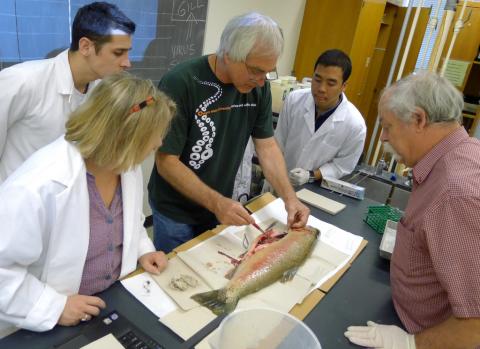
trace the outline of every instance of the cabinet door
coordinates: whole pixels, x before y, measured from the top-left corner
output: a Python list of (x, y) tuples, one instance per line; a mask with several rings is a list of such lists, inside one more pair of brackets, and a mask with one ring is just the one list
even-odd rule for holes
[(305, 7), (304, 14), (295, 60), (294, 69), (294, 73), (299, 81), (304, 77), (311, 77), (314, 70), (314, 65), (319, 55), (326, 50), (336, 48), (350, 54), (358, 20), (363, 1), (357, 0), (307, 0)]
[(386, 4), (386, 1), (378, 0), (365, 0), (362, 5), (350, 53), (350, 57), (352, 61), (352, 74), (348, 82), (346, 92), (348, 99), (355, 105), (360, 105), (367, 81), (368, 75), (372, 60), (375, 46)]
[[(450, 59), (463, 61), (469, 63), (462, 85), (457, 87), (463, 92), (465, 101), (471, 104), (477, 104), (477, 108), (476, 114), (469, 114), (469, 118), (464, 118), (464, 124), (471, 135), (479, 136), (480, 132), (480, 126), (479, 122), (480, 112), (480, 107), (478, 104), (480, 101), (480, 63), (475, 60), (478, 54), (480, 46), (480, 3), (474, 2), (468, 2), (462, 19), (467, 20), (458, 34), (451, 53)], [(443, 55), (444, 60), (452, 37), (452, 30), (447, 39), (447, 43), (444, 48)], [(463, 3), (457, 5), (454, 22), (458, 19)]]
[[(476, 57), (480, 43), (480, 3), (468, 3), (464, 11), (463, 19), (470, 17), (458, 34), (450, 57), (450, 59), (466, 61), (471, 61)], [(451, 29), (446, 42), (442, 56), (445, 57), (452, 38), (453, 29)], [(457, 6), (453, 24), (457, 21), (457, 20), (462, 8), (463, 2)]]

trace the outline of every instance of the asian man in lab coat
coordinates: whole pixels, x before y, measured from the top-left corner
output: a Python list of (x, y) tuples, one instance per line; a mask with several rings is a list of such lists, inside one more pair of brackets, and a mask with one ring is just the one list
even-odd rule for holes
[(345, 88), (352, 69), (350, 58), (340, 50), (332, 49), (321, 54), (315, 64), (315, 69), (312, 79), (311, 89), (302, 89), (291, 92), (284, 103), (275, 132), (275, 137), (283, 152), (289, 172), (290, 181), (294, 185), (300, 185), (327, 177), (339, 178), (352, 172), (357, 164), (363, 150), (366, 133), (366, 127), (363, 117), (354, 105), (349, 101), (344, 93)]
[(131, 37), (135, 30), (135, 24), (118, 9), (115, 5), (103, 2), (95, 2), (80, 8), (75, 16), (72, 27), (72, 39), (70, 48), (62, 52), (54, 58), (21, 63), (0, 71), (0, 134), (0, 184), (32, 154), (41, 147), (53, 141), (65, 132), (65, 124), (71, 112), (84, 102), (98, 82), (97, 80), (130, 67), (128, 53), (131, 47)]

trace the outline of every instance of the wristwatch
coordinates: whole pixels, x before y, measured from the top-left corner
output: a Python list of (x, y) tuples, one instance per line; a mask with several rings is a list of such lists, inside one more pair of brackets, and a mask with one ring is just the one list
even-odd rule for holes
[(309, 171), (309, 178), (308, 183), (312, 183), (315, 182), (316, 178), (315, 177), (314, 171), (310, 170)]

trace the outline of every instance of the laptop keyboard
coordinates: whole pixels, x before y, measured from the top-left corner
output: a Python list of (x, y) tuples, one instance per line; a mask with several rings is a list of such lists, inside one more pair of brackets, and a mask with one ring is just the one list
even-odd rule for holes
[(117, 311), (113, 311), (107, 315), (102, 317), (96, 317), (87, 323), (79, 325), (78, 328), (81, 331), (77, 335), (68, 339), (67, 341), (55, 346), (58, 349), (77, 349), (82, 347), (111, 333), (120, 343), (124, 348), (131, 349), (165, 349), (165, 347), (159, 344), (148, 335), (137, 327)]
[(118, 338), (118, 339), (123, 346), (127, 349), (165, 349), (164, 347), (152, 340), (146, 339), (145, 341), (140, 338), (132, 331), (130, 331), (125, 334)]

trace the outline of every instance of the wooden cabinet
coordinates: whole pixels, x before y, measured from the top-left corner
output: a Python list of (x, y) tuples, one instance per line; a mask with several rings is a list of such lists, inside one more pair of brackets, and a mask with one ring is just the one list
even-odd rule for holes
[[(307, 0), (297, 50), (294, 67), (294, 75), (299, 79), (312, 76), (316, 60), (321, 53), (327, 49), (338, 48), (348, 53), (352, 61), (352, 74), (347, 83), (346, 92), (347, 97), (361, 112), (367, 123), (367, 130), (366, 149), (369, 143), (370, 138), (377, 116), (378, 93), (385, 87), (406, 12), (405, 8), (380, 0)], [(404, 75), (411, 73), (414, 69), (429, 17), (430, 8), (422, 8), (404, 69)], [(406, 33), (407, 38), (415, 14), (413, 9)], [(403, 55), (403, 47), (400, 52), (399, 61)]]
[[(463, 82), (458, 86), (459, 90), (463, 92), (465, 101), (467, 104), (464, 113), (464, 125), (470, 135), (479, 137), (480, 133), (478, 127), (480, 115), (480, 56), (480, 3), (469, 1), (466, 6), (463, 18), (467, 19), (463, 27), (458, 34), (450, 57), (451, 60), (457, 60), (465, 62), (468, 66)], [(457, 6), (453, 24), (457, 21), (463, 5), (463, 0)], [(451, 30), (447, 39), (447, 44), (444, 49), (443, 53), (443, 57), (445, 57), (453, 34), (453, 30)]]
[(372, 56), (387, 0), (307, 0), (297, 50), (294, 67), (294, 75), (300, 80), (304, 77), (312, 77), (316, 60), (323, 51), (334, 48), (340, 49), (349, 54), (352, 61), (352, 74), (348, 81), (346, 93), (350, 101), (356, 105), (361, 99), (365, 87), (372, 61)]

